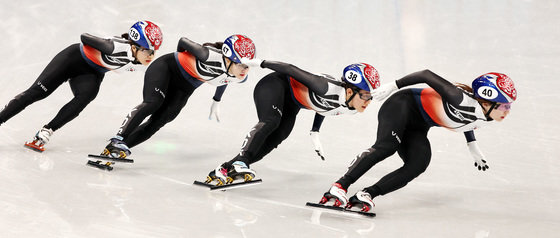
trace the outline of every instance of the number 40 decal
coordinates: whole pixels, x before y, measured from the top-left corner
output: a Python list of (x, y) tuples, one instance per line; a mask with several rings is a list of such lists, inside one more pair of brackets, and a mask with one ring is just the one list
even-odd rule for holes
[(478, 93), (482, 98), (487, 99), (495, 99), (498, 95), (498, 94), (497, 90), (491, 87), (485, 86), (483, 86), (478, 89)]

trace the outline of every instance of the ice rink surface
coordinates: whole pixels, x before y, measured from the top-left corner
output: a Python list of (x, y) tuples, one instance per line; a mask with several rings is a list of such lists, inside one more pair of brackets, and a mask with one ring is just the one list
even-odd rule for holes
[[(453, 82), (469, 83), (483, 73), (494, 71), (505, 73), (515, 81), (519, 97), (506, 121), (476, 130), (476, 136), (490, 166), (489, 172), (475, 170), (463, 134), (434, 127), (429, 134), (433, 157), (428, 170), (403, 189), (375, 199), (377, 218), (369, 218), (314, 209), (304, 206), (307, 201), (317, 202), (325, 191), (343, 174), (352, 159), (375, 142), (379, 102), (373, 102), (364, 114), (326, 118), (320, 135), (326, 152), (326, 162), (315, 156), (309, 136), (314, 113), (302, 110), (291, 136), (266, 158), (252, 166), (264, 181), (261, 185), (223, 192), (212, 192), (192, 185), (193, 180), (204, 179), (209, 171), (236, 154), (246, 133), (257, 121), (252, 96), (253, 87), (269, 70), (253, 68), (248, 83), (229, 86), (221, 103), (221, 122), (209, 121), (208, 116), (214, 87), (206, 84), (197, 89), (179, 116), (148, 141), (132, 149), (135, 164), (117, 164), (111, 173), (85, 166), (87, 153), (99, 153), (116, 131), (129, 110), (141, 102), (143, 73), (107, 73), (98, 96), (78, 117), (54, 134), (44, 153), (38, 153), (22, 147), (73, 96), (67, 83), (48, 98), (32, 105), (0, 127), (0, 237), (389, 237), (558, 237), (560, 232), (560, 164), (559, 160), (560, 126), (555, 121), (559, 114), (560, 34), (560, 1), (484, 1), (338, 1), (332, 0), (294, 1), (106, 1), (8, 1), (2, 0), (0, 11), (2, 26), (0, 68), (0, 104), (4, 104), (31, 85), (55, 54), (79, 39), (80, 34), (87, 32), (99, 36), (121, 35), (136, 21), (146, 19), (156, 22), (164, 32), (164, 43), (157, 55), (174, 52), (179, 37), (185, 36), (199, 43), (221, 41), (231, 34), (246, 34), (255, 41), (259, 58), (289, 62), (311, 72), (340, 76), (344, 66), (357, 62), (371, 63), (379, 70), (382, 83), (388, 83), (416, 70), (429, 69)], [(349, 196), (402, 165), (401, 159), (394, 155), (373, 168), (349, 189)]]

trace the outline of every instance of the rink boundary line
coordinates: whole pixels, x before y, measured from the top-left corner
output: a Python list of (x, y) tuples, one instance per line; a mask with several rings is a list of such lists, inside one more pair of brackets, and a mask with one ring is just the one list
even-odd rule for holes
[[(294, 208), (302, 210), (312, 211), (313, 212), (317, 210), (311, 207), (308, 207), (304, 205), (296, 205), (288, 203), (262, 198), (249, 197), (245, 197), (246, 199), (263, 203), (266, 203), (279, 206)], [(161, 179), (162, 180), (171, 182), (192, 187), (193, 184), (181, 181), (164, 176), (147, 173), (143, 171), (136, 171), (137, 173)], [(348, 213), (341, 213), (334, 211), (330, 211), (326, 210), (320, 212), (326, 212), (330, 214), (336, 214), (341, 215), (347, 217), (356, 218), (360, 218), (360, 215)], [(222, 191), (207, 191), (212, 193), (217, 192), (224, 192)]]
[[(193, 184), (192, 183), (188, 183), (174, 179), (164, 176), (147, 173), (143, 171), (137, 171), (138, 173), (149, 176), (154, 177), (167, 181), (175, 183), (182, 185), (193, 186)], [(302, 205), (300, 206), (287, 203), (279, 202), (272, 200), (257, 198), (253, 198), (249, 197), (249, 199), (257, 201), (265, 202), (294, 208), (302, 208), (308, 210), (313, 210)], [(212, 192), (223, 192), (221, 191), (209, 191)]]
[(134, 171), (134, 172), (148, 176), (149, 176), (161, 179), (162, 180), (171, 182), (183, 185), (191, 186), (193, 185), (192, 183), (188, 183), (178, 180), (168, 177), (154, 174), (148, 173), (147, 173), (144, 171)]

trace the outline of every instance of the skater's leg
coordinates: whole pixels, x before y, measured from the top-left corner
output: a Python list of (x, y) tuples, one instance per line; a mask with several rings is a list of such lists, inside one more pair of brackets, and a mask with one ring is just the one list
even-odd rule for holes
[(195, 88), (193, 86), (190, 91), (174, 90), (169, 89), (167, 97), (162, 106), (156, 112), (151, 115), (149, 120), (141, 125), (137, 128), (124, 140), (127, 145), (131, 148), (147, 140), (166, 124), (174, 120), (186, 104), (188, 99), (193, 93)]
[(404, 165), (400, 168), (388, 174), (382, 178), (374, 185), (365, 189), (373, 198), (379, 195), (384, 195), (399, 189), (407, 185), (411, 181), (425, 171), (430, 162), (431, 154), (430, 144), (427, 138), (427, 130), (408, 130), (405, 134), (401, 145), (398, 150), (399, 156), (404, 160)]
[(293, 128), (295, 123), (296, 117), (299, 111), (299, 107), (292, 102), (286, 102), (284, 108), (283, 119), (277, 129), (272, 133), (268, 137), (251, 161), (249, 161), (249, 164), (252, 164), (260, 160), (274, 149), (278, 147), (279, 144), (289, 136)]
[(21, 93), (11, 100), (1, 112), (0, 110), (0, 124), (5, 122), (25, 109), (26, 107), (35, 102), (43, 99), (50, 95), (54, 91), (72, 75), (75, 70), (70, 64), (73, 60), (80, 60), (79, 47), (77, 44), (69, 47), (57, 54), (45, 68), (32, 85), (25, 91)]
[(166, 96), (171, 78), (166, 58), (173, 57), (172, 53), (156, 59), (148, 68), (145, 74), (143, 92), (143, 102), (131, 110), (131, 111), (126, 117), (118, 131), (117, 136), (125, 139), (143, 122), (145, 118), (154, 113), (160, 108), (164, 101)]
[(143, 102), (134, 108), (132, 110), (126, 117), (118, 131), (116, 136), (112, 138), (110, 143), (105, 148), (102, 154), (114, 157), (119, 157), (123, 158), (129, 156), (131, 152), (128, 146), (124, 141), (142, 122), (147, 117), (157, 111), (163, 103), (166, 95), (171, 78), (167, 61), (173, 58), (173, 54), (167, 54), (156, 59), (148, 68), (144, 77)]
[(38, 85), (34, 84), (30, 88), (14, 97), (5, 107), (0, 113), (0, 124), (4, 123), (25, 109), (26, 107), (35, 102), (43, 99), (50, 95), (53, 90), (45, 91)]
[(325, 203), (334, 198), (335, 200), (335, 205), (346, 205), (350, 201), (346, 196), (347, 188), (356, 181), (371, 168), (376, 164), (390, 156), (396, 152), (398, 148), (409, 121), (407, 112), (410, 106), (408, 101), (409, 97), (395, 94), (384, 102), (378, 114), (377, 140), (374, 145), (361, 153), (357, 157), (352, 163), (345, 174), (337, 181), (332, 186), (323, 196), (320, 203)]
[(77, 117), (84, 108), (97, 96), (103, 77), (103, 75), (99, 74), (84, 74), (70, 79), (69, 83), (71, 88), (74, 95), (73, 99), (60, 109), (58, 113), (52, 121), (48, 123), (45, 127), (56, 131), (70, 121)]
[(391, 102), (385, 102), (380, 110), (378, 117), (378, 123), (377, 140), (373, 146), (360, 154), (357, 157), (352, 163), (345, 175), (336, 182), (341, 185), (343, 189), (346, 189), (376, 164), (395, 153), (399, 147), (400, 141), (405, 131), (407, 120), (404, 116), (392, 116), (396, 115), (395, 110), (400, 110), (400, 107)]
[(350, 167), (347, 172), (338, 182), (346, 189), (364, 174), (373, 166), (379, 162), (392, 155), (398, 150), (402, 142), (405, 138), (406, 131), (412, 128), (417, 128), (423, 131), (427, 131), (429, 127), (424, 121), (420, 113), (412, 92), (413, 91), (401, 91), (393, 95), (386, 100), (381, 107), (378, 114), (377, 140), (373, 146), (360, 154)]
[(225, 164), (229, 165), (234, 161), (242, 161), (247, 164), (251, 163), (267, 139), (280, 125), (285, 120), (283, 117), (285, 102), (289, 92), (289, 86), (287, 80), (283, 79), (280, 74), (273, 73), (264, 77), (256, 86), (254, 92), (254, 100), (256, 107), (259, 121), (248, 133), (244, 139), (240, 153), (231, 161)]
[[(259, 81), (256, 86), (254, 92), (254, 99), (257, 111), (259, 121), (248, 133), (244, 139), (240, 153), (231, 160), (222, 164), (210, 172), (207, 178), (207, 183), (217, 179), (219, 184), (228, 183), (232, 182), (230, 175), (239, 177), (241, 175), (245, 176), (248, 175), (250, 180), (257, 175), (254, 171), (248, 168), (248, 164), (252, 163), (257, 157), (265, 142), (273, 132), (274, 133), (286, 118), (284, 116), (285, 102), (289, 99), (291, 101), (288, 80), (282, 75), (278, 73), (271, 73)], [(262, 154), (257, 160), (274, 148), (267, 148), (268, 152)], [(292, 129), (284, 131), (286, 137)], [(245, 177), (246, 181), (249, 178)]]

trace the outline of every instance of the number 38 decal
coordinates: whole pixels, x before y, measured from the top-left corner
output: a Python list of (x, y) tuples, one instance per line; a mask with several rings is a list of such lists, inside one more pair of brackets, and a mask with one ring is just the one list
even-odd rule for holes
[(346, 72), (344, 76), (348, 81), (354, 83), (354, 84), (358, 84), (362, 79), (358, 73), (354, 71), (350, 70)]
[(132, 40), (137, 41), (140, 39), (140, 35), (138, 31), (136, 29), (132, 28), (131, 28), (129, 33), (129, 37), (130, 36)]

